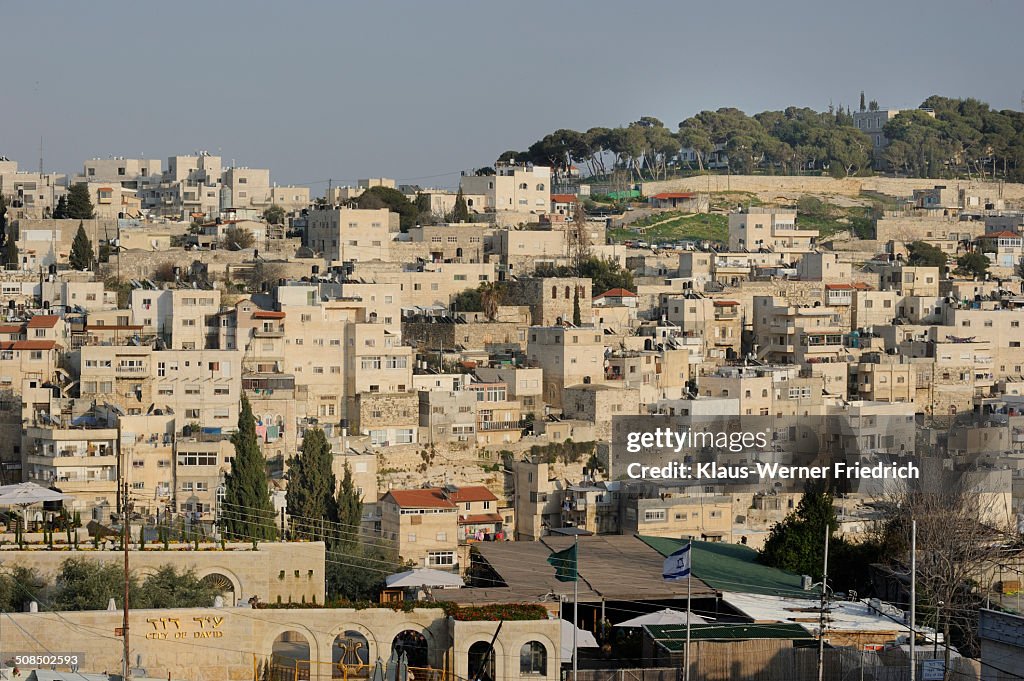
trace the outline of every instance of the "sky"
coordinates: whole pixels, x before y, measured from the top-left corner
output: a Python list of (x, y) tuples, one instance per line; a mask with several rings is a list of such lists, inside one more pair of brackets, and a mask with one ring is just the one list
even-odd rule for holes
[(46, 170), (79, 173), (86, 158), (116, 156), (158, 158), (207, 150), (233, 165), (270, 168), (273, 182), (305, 185), (322, 195), (329, 179), (337, 186), (380, 175), (423, 186), (454, 187), (460, 171), (492, 164), (504, 150), (523, 149), (554, 129), (625, 125), (645, 115), (656, 116), (672, 129), (698, 111), (730, 106), (752, 113), (794, 105), (824, 110), (830, 103), (857, 106), (861, 90), (884, 107), (914, 107), (932, 94), (983, 99), (997, 109), (1020, 109), (1024, 82), (1018, 32), (1024, 20), (1024, 2), (1017, 0), (717, 0), (713, 2), (572, 0), (307, 2), (285, 0), (132, 2), (8, 2), (0, 15), (0, 152), (30, 171), (38, 167), (41, 136)]

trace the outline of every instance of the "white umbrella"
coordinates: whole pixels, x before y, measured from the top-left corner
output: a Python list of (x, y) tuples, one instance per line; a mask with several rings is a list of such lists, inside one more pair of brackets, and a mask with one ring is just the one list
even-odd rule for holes
[(15, 506), (21, 508), (23, 512), (27, 507), (41, 503), (59, 501), (69, 498), (69, 496), (31, 482), (24, 482), (16, 484), (0, 486), (0, 507), (8, 507)]
[(686, 625), (688, 616), (690, 625), (707, 623), (706, 619), (698, 615), (681, 611), (666, 608), (659, 611), (642, 615), (614, 625), (617, 627), (639, 627), (651, 625)]
[(0, 506), (14, 506), (25, 507), (40, 503), (65, 500), (69, 496), (31, 482), (24, 482), (16, 484), (0, 486)]
[(420, 568), (390, 575), (385, 578), (386, 586), (390, 588), (416, 588), (420, 587), (457, 588), (464, 586), (464, 580), (457, 575), (427, 568)]
[[(560, 653), (562, 662), (571, 662), (573, 655), (573, 623), (563, 619), (561, 621)], [(576, 629), (576, 642), (577, 648), (597, 648), (599, 645), (593, 633), (589, 631), (581, 629)]]

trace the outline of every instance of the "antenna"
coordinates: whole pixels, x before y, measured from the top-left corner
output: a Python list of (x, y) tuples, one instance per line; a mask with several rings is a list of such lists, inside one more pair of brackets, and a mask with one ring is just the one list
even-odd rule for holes
[[(42, 179), (43, 173), (43, 138), (44, 137), (40, 136), (39, 153), (39, 171), (40, 179)], [(1022, 101), (1024, 101), (1024, 96), (1022, 96)]]

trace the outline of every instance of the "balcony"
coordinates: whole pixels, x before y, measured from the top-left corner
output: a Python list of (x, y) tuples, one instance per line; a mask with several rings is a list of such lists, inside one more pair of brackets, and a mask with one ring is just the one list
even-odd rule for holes
[(478, 427), (478, 431), (515, 431), (520, 430), (525, 427), (525, 422), (521, 420), (517, 421), (484, 421), (479, 423)]
[(285, 329), (281, 328), (276, 330), (254, 330), (253, 337), (258, 338), (284, 338), (284, 330)]

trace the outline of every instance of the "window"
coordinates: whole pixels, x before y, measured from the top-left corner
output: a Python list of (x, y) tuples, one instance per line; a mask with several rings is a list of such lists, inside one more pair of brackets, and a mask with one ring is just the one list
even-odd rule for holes
[(427, 553), (427, 567), (450, 567), (454, 565), (454, 551), (432, 551)]
[(213, 466), (217, 465), (217, 455), (213, 452), (182, 452), (178, 454), (177, 463), (180, 466)]
[(644, 511), (644, 518), (645, 522), (664, 521), (667, 517), (665, 509), (654, 509)]
[(547, 652), (545, 646), (541, 643), (537, 641), (530, 641), (523, 645), (520, 652), (520, 674), (534, 674), (545, 676), (547, 672)]

